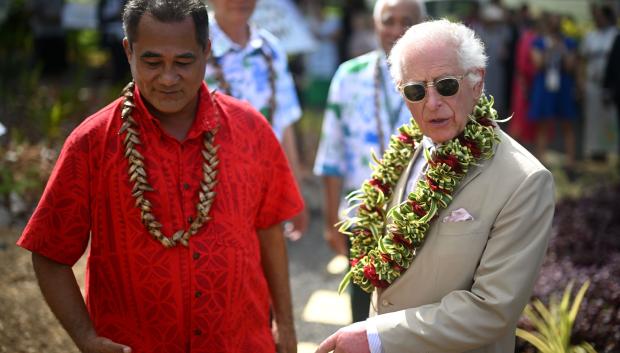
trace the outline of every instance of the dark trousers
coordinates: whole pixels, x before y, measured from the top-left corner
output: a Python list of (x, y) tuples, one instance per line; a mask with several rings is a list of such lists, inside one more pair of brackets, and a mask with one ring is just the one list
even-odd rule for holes
[[(371, 294), (365, 292), (357, 285), (351, 282), (349, 286), (349, 292), (351, 300), (351, 306), (352, 316), (353, 322), (365, 321), (369, 315), (369, 310), (370, 304)], [(350, 240), (347, 236), (348, 243), (350, 249)]]
[(357, 322), (366, 320), (369, 315), (369, 311), (371, 295), (365, 292), (358, 286), (352, 283), (349, 290), (349, 293), (351, 297), (351, 306), (353, 322)]
[[(615, 102), (617, 110), (616, 109), (616, 114), (618, 122), (618, 138), (620, 139), (620, 97), (616, 97), (616, 101)], [(618, 143), (618, 156), (620, 156), (620, 141)], [(620, 167), (620, 162), (618, 162), (618, 163)]]

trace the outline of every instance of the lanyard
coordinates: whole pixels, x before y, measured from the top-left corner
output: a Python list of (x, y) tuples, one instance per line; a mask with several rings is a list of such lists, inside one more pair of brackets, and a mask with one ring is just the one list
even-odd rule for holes
[(391, 88), (385, 81), (381, 66), (381, 52), (378, 52), (377, 61), (376, 60), (375, 71), (375, 113), (381, 153), (382, 155), (385, 151), (385, 135), (382, 126), (379, 91), (382, 91), (385, 104), (384, 105), (386, 113), (388, 117), (388, 124), (390, 131), (388, 131), (388, 135), (394, 134), (395, 126), (399, 119), (404, 103), (403, 99), (399, 99), (399, 103), (396, 108), (392, 109), (388, 91)]

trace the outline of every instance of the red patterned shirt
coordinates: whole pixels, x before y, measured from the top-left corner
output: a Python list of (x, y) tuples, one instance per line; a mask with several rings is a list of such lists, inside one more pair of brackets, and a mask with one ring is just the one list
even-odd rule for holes
[[(220, 113), (220, 127), (215, 139), (219, 161), (215, 200), (210, 213), (211, 219), (192, 237), (188, 248), (180, 245), (168, 250), (151, 237), (141, 222), (128, 177), (128, 163), (124, 156), (123, 135), (119, 135), (121, 98), (87, 119), (68, 137), (39, 204), (17, 245), (64, 264), (73, 265), (86, 250), (89, 239), (91, 243), (86, 278), (86, 302), (97, 333), (133, 348), (133, 353), (220, 352), (275, 352), (269, 326), (269, 290), (262, 271), (257, 230), (269, 227), (290, 218), (303, 209), (303, 202), (278, 142), (266, 120), (248, 105), (223, 95), (215, 94)], [(214, 107), (203, 83), (196, 118), (185, 140), (181, 143), (163, 131), (158, 120), (148, 113), (136, 88), (136, 108), (133, 115), (138, 124), (142, 145), (136, 147), (145, 158), (148, 181), (156, 191), (145, 194), (153, 204), (153, 214), (163, 226), (162, 231), (167, 235), (188, 227), (196, 213), (197, 193), (202, 175), (202, 134), (215, 126)]]

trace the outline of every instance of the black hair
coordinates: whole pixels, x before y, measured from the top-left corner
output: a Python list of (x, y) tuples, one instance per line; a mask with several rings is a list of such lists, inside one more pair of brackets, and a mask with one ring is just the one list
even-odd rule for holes
[(209, 31), (209, 27), (207, 7), (201, 0), (129, 0), (124, 7), (123, 16), (123, 26), (125, 33), (130, 45), (137, 40), (137, 30), (139, 22), (143, 15), (147, 13), (151, 15), (157, 20), (165, 23), (180, 22), (189, 16), (193, 17), (196, 33), (197, 42), (201, 45), (204, 50), (207, 46)]
[(607, 21), (607, 25), (614, 26), (616, 25), (616, 15), (614, 10), (611, 6), (607, 5), (603, 5), (600, 9), (601, 10), (601, 14), (606, 21)]

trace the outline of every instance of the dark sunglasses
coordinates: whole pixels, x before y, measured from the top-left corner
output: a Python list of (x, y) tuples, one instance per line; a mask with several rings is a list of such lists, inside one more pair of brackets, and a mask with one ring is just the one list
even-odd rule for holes
[(399, 89), (404, 97), (404, 98), (413, 103), (421, 102), (426, 96), (426, 88), (433, 86), (440, 95), (446, 97), (452, 96), (456, 94), (460, 87), (459, 81), (463, 79), (463, 75), (459, 76), (447, 76), (441, 77), (431, 82), (413, 82), (404, 84), (399, 86)]

